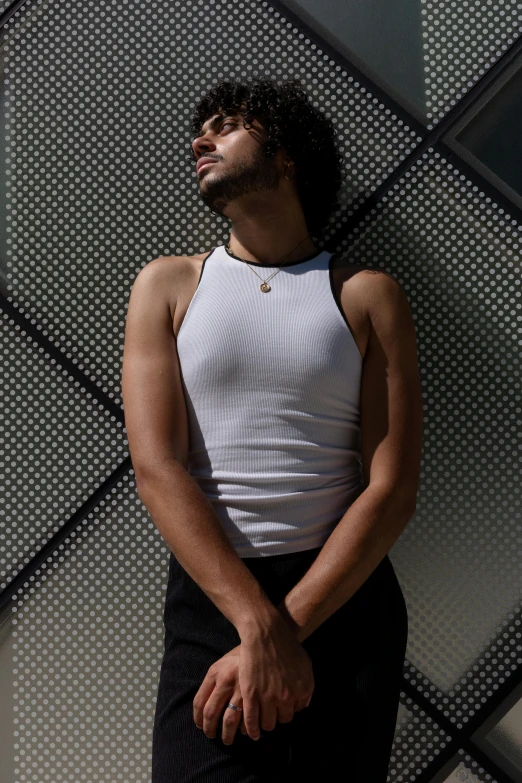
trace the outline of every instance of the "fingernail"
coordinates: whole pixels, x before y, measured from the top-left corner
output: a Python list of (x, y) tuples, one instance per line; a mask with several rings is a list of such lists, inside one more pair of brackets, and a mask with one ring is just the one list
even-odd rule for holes
[(260, 735), (256, 736), (258, 737), (252, 737), (253, 740), (258, 740), (260, 737)]

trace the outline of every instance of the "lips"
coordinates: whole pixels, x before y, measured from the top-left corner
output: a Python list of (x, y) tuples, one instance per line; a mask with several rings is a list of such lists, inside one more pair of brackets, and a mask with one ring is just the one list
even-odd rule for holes
[(213, 160), (209, 159), (205, 160), (199, 164), (197, 170), (198, 172), (204, 168), (204, 167), (218, 162), (219, 161)]

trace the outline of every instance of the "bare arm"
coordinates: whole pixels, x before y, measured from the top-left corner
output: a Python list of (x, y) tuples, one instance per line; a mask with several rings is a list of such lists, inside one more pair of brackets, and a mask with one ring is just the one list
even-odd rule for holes
[(414, 512), (420, 472), (422, 441), (422, 401), (414, 325), (406, 295), (398, 282), (386, 273), (363, 272), (366, 279), (359, 292), (364, 296), (370, 324), (370, 331), (361, 380), (361, 438), (362, 460), (365, 489), (342, 517), (309, 570), (287, 595), (278, 608), (301, 642), (351, 597), (367, 579), (396, 541)]
[(282, 622), (281, 617), (256, 580), (232, 547), (210, 502), (187, 470), (188, 452), (188, 421), (172, 319), (173, 296), (182, 270), (183, 259), (157, 258), (139, 272), (132, 289), (127, 313), (122, 371), (122, 390), (127, 433), (138, 493), (162, 536), (182, 566), (226, 617), (234, 624), (240, 636), (253, 626), (266, 627)]

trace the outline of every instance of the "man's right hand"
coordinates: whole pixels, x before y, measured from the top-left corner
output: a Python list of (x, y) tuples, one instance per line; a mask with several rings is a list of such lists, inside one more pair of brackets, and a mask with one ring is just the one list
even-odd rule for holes
[(239, 686), (243, 702), (243, 710), (242, 717), (247, 734), (252, 738), (258, 737), (261, 730), (273, 730), (277, 722), (286, 723), (291, 721), (295, 713), (301, 710), (309, 704), (315, 685), (310, 657), (282, 617), (276, 616), (272, 623), (259, 626), (242, 635), (239, 659)]

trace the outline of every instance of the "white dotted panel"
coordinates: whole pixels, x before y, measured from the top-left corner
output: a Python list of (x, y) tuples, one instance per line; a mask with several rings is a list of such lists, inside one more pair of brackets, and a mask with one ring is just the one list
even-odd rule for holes
[(515, 42), (522, 32), (521, 3), (517, 0), (497, 2), (493, 0), (464, 0), (460, 2), (439, 2), (423, 0), (421, 4), (423, 27), (424, 78), (426, 86), (426, 112), (430, 121), (427, 127), (431, 130), (442, 118), (502, 56)]
[(489, 773), (475, 760), (467, 753), (463, 749), (459, 749), (458, 754), (458, 763), (452, 775), (449, 779), (449, 783), (453, 781), (456, 783), (498, 783), (497, 779)]
[(37, 783), (76, 783), (149, 781), (152, 731), (157, 684), (163, 649), (163, 628), (160, 607), (164, 599), (168, 569), (168, 549), (135, 493), (134, 475), (131, 471), (74, 533), (32, 577), (14, 607), (15, 781)]
[(128, 455), (128, 444), (122, 424), (114, 419), (108, 411), (35, 344), (4, 314), (0, 321), (0, 396), (2, 412), (0, 431), (0, 479), (1, 543), (0, 578), (4, 584), (13, 577), (92, 494)]
[(442, 730), (440, 726), (403, 692), (401, 692), (401, 703), (399, 707), (394, 740), (391, 752), (388, 773), (388, 782), (393, 783), (413, 783), (447, 746), (452, 737)]
[(191, 151), (190, 116), (195, 104), (208, 87), (231, 74), (249, 76), (254, 72), (279, 78), (299, 77), (313, 102), (333, 117), (346, 158), (346, 181), (326, 239), (341, 226), (348, 204), (364, 198), (380, 184), (421, 139), (266, 3), (246, 2), (213, 4), (169, 2), (58, 2), (43, 7), (26, 26), (15, 16), (9, 23), (10, 41), (5, 60), (9, 224), (8, 269), (10, 299), (23, 301), (37, 320), (47, 319), (51, 338), (88, 371), (116, 402), (121, 403), (120, 378), (126, 308), (131, 286), (139, 269), (157, 255), (198, 254), (219, 244), (228, 236), (229, 223), (203, 207)]

